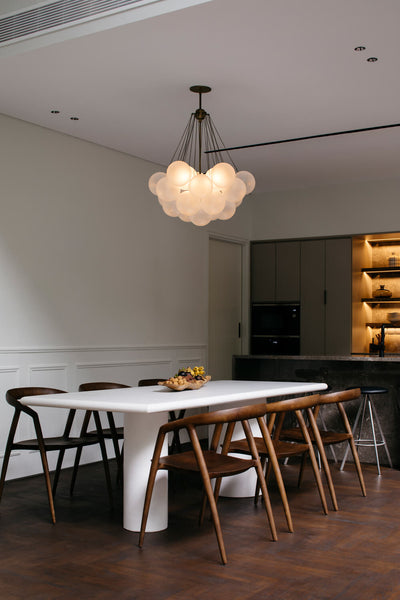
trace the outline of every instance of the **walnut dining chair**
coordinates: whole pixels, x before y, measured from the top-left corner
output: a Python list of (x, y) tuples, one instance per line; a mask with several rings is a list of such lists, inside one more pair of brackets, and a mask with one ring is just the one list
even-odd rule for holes
[[(319, 395), (312, 395), (299, 398), (287, 399), (267, 403), (265, 413), (268, 420), (268, 428), (266, 423), (259, 419), (259, 425), (262, 435), (254, 438), (263, 467), (266, 471), (265, 476), (267, 480), (273, 467), (286, 515), (289, 511), (285, 490), (280, 472), (274, 464), (276, 459), (298, 456), (310, 457), (312, 468), (324, 514), (328, 513), (327, 501), (312, 442), (302, 411), (313, 407), (319, 400)], [(299, 425), (300, 439), (292, 440), (283, 439), (281, 434), (285, 416), (293, 412)], [(334, 509), (337, 510), (337, 501), (327, 460), (323, 460), (325, 472)], [(229, 453), (248, 453), (244, 439), (232, 441), (229, 447)], [(273, 454), (271, 448), (267, 446), (265, 428), (269, 431), (272, 438)], [(260, 488), (260, 481), (258, 479), (254, 499), (257, 504)], [(319, 447), (324, 459), (326, 459), (322, 443)], [(315, 432), (316, 440), (319, 432)], [(299, 476), (299, 485), (301, 480)]]
[[(318, 401), (313, 409), (308, 409), (308, 417), (315, 423), (307, 428), (311, 439), (314, 444), (318, 445), (315, 436), (315, 431), (317, 430), (319, 439), (323, 446), (329, 446), (347, 442), (347, 447), (351, 450), (361, 489), (362, 496), (366, 496), (366, 490), (360, 461), (352, 431), (343, 403), (360, 397), (360, 389), (356, 388), (347, 390), (320, 395)], [(321, 408), (330, 404), (335, 405), (342, 425), (341, 430), (334, 430), (317, 427), (316, 421)], [(288, 440), (297, 441), (301, 439), (302, 433), (298, 427), (283, 429), (281, 432), (281, 437)]]
[[(143, 546), (146, 525), (155, 481), (157, 473), (160, 469), (171, 471), (199, 473), (203, 484), (205, 498), (200, 513), (199, 524), (203, 523), (206, 504), (209, 505), (216, 535), (222, 564), (227, 564), (227, 559), (217, 507), (218, 490), (214, 491), (210, 480), (235, 475), (254, 468), (261, 482), (261, 489), (268, 521), (273, 541), (277, 539), (276, 529), (266, 483), (264, 478), (260, 460), (249, 423), (250, 419), (256, 418), (265, 414), (265, 403), (257, 405), (222, 410), (190, 416), (167, 423), (160, 427), (155, 445), (146, 492), (139, 538), (139, 547)], [(168, 433), (182, 430), (186, 430), (192, 444), (192, 450), (161, 456), (163, 444)], [(238, 422), (242, 427), (247, 441), (250, 460), (231, 456), (227, 453), (234, 428)], [(214, 426), (214, 428), (209, 450), (202, 449), (196, 428), (205, 426)], [(222, 449), (219, 453), (221, 441), (222, 436)]]
[[(106, 411), (109, 428), (104, 428), (101, 424), (101, 419), (98, 411), (86, 410), (82, 426), (81, 435), (97, 435), (97, 431), (88, 431), (90, 420), (93, 414), (97, 429), (100, 423), (104, 439), (112, 439), (115, 456), (117, 463), (117, 481), (122, 480), (123, 466), (123, 449), (120, 451), (119, 441), (124, 439), (124, 434), (123, 426), (116, 427), (114, 416), (111, 411)], [(110, 382), (88, 382), (79, 385), (79, 392), (97, 391), (117, 389), (131, 387), (124, 384)], [(82, 451), (78, 448), (76, 453), (71, 483), (71, 494), (73, 491), (74, 487)]]
[[(66, 393), (62, 390), (43, 387), (21, 387), (10, 389), (6, 392), (6, 401), (15, 409), (6, 445), (0, 479), (0, 501), (2, 496), (10, 457), (12, 450), (27, 451), (37, 450), (40, 454), (50, 509), (52, 522), (56, 523), (54, 499), (65, 453), (67, 449), (76, 449), (81, 452), (84, 447), (100, 444), (108, 491), (111, 505), (113, 500), (108, 462), (103, 438), (99, 429), (96, 435), (86, 436), (88, 435), (70, 436), (76, 413), (76, 409), (69, 410), (65, 427), (62, 436), (44, 437), (42, 431), (38, 413), (31, 408), (20, 403), (21, 398), (29, 396)], [(14, 441), (19, 421), (22, 413), (32, 419), (36, 436), (32, 439)], [(58, 458), (52, 485), (46, 453), (51, 451), (59, 451)]]

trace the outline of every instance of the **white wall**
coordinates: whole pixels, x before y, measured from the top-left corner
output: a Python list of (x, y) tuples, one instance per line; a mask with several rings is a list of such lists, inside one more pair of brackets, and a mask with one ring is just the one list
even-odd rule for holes
[(379, 232), (400, 231), (400, 179), (392, 180), (363, 182), (295, 190), (273, 192), (263, 195), (254, 195), (250, 200), (252, 212), (252, 229), (251, 236), (253, 240), (346, 235)]
[[(251, 231), (249, 206), (242, 206), (233, 220), (201, 228), (167, 217), (147, 187), (148, 179), (160, 166), (24, 122), (0, 115), (0, 208), (0, 457), (3, 452), (12, 412), (3, 399), (6, 389), (23, 385), (41, 385), (73, 390), (84, 380), (111, 380), (134, 385), (141, 377), (166, 376), (185, 364), (207, 364), (208, 283), (208, 233), (247, 240)], [(16, 454), (10, 464), (10, 476), (19, 476), (40, 470), (36, 456), (30, 462)], [(45, 412), (46, 435), (61, 430), (65, 415), (54, 410)]]

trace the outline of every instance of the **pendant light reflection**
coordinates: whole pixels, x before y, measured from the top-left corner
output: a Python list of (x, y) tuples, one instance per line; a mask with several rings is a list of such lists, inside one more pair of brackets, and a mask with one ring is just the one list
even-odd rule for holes
[[(148, 183), (150, 191), (157, 196), (160, 204), (167, 215), (171, 217), (177, 217), (186, 222), (190, 222), (197, 226), (204, 226), (216, 219), (225, 220), (231, 219), (245, 196), (255, 189), (255, 178), (249, 171), (236, 172), (233, 165), (223, 160), (222, 153), (229, 155), (224, 149), (221, 139), (208, 113), (203, 110), (201, 104), (201, 95), (210, 91), (208, 86), (194, 86), (189, 89), (199, 95), (199, 108), (192, 114), (172, 161), (166, 172), (156, 172), (150, 178)], [(207, 169), (205, 174), (202, 169), (202, 160), (206, 163)]]

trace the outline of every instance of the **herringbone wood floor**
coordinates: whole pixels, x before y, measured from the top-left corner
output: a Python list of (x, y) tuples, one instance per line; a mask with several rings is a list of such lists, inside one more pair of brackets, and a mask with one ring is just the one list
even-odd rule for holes
[(165, 532), (146, 534), (143, 550), (137, 548), (137, 534), (123, 530), (121, 489), (115, 486), (115, 509), (110, 513), (101, 464), (80, 467), (75, 495), (71, 500), (68, 495), (69, 471), (64, 471), (56, 501), (57, 525), (51, 525), (42, 476), (7, 482), (0, 508), (0, 600), (218, 600), (400, 600), (400, 471), (385, 469), (379, 479), (373, 466), (364, 467), (368, 496), (363, 499), (351, 463), (342, 474), (336, 466), (332, 466), (340, 510), (324, 516), (309, 468), (300, 491), (296, 486), (297, 466), (291, 465), (283, 468), (295, 529), (294, 535), (287, 533), (283, 512), (272, 483), (271, 495), (280, 540), (271, 542), (262, 506), (254, 507), (251, 499), (220, 499), (219, 508), (228, 558), (227, 566), (221, 566), (214, 533), (209, 521), (199, 530), (197, 520), (201, 491), (196, 482), (173, 479), (170, 488), (170, 526)]

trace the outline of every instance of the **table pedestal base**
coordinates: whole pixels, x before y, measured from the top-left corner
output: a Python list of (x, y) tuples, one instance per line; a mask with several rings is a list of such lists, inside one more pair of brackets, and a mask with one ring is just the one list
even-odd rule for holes
[[(124, 418), (124, 480), (123, 525), (126, 530), (140, 532), (141, 521), (147, 482), (156, 439), (159, 427), (168, 421), (168, 412), (147, 414), (133, 413), (125, 413)], [(160, 531), (167, 528), (168, 522), (168, 471), (159, 471), (156, 479), (146, 528), (148, 532)], [(162, 455), (168, 454), (168, 444), (166, 438), (163, 449)]]

